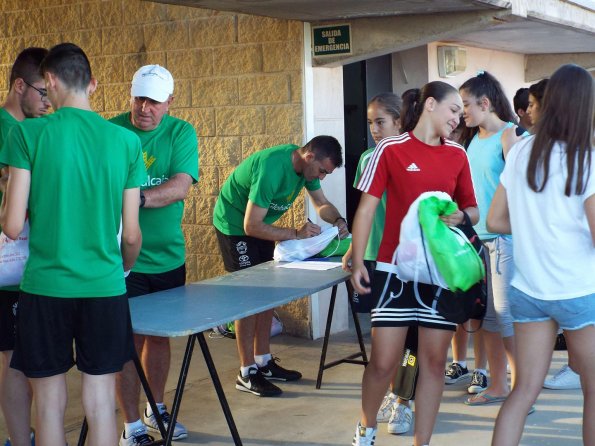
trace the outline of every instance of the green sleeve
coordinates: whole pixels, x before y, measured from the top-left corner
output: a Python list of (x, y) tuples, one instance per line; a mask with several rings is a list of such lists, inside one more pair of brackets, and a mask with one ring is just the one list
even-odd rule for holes
[(311, 181), (307, 181), (305, 184), (306, 189), (310, 191), (314, 191), (319, 189), (321, 188), (320, 181), (317, 177), (316, 179), (315, 179)]
[(199, 178), (198, 142), (196, 133), (193, 126), (184, 121), (175, 142), (175, 149), (172, 155), (170, 170), (170, 177), (180, 173), (185, 173), (189, 175), (193, 178), (193, 183), (197, 182)]
[(130, 147), (130, 162), (127, 181), (126, 182), (125, 189), (130, 189), (140, 187), (145, 180), (147, 175), (143, 159), (140, 139), (135, 135), (131, 133), (134, 143)]
[(0, 164), (28, 170), (31, 170), (31, 163), (30, 158), (22, 129), (20, 125), (16, 125), (9, 132), (0, 152)]

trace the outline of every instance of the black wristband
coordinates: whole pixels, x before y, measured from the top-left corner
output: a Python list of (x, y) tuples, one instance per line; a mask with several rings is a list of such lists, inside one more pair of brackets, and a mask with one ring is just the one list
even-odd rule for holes
[(145, 204), (146, 199), (143, 191), (141, 189), (140, 194), (140, 203), (139, 207), (142, 208), (146, 205)]
[(347, 223), (345, 218), (341, 217), (339, 217), (332, 223), (335, 224), (338, 222), (336, 221), (342, 220), (346, 223)]
[(471, 221), (469, 216), (465, 211), (461, 210), (462, 213), (464, 214), (463, 221), (461, 224), (472, 226)]

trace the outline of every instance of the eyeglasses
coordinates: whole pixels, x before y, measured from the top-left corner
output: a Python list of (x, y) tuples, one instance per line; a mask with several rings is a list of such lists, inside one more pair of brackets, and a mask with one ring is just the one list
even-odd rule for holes
[(27, 85), (32, 88), (39, 93), (42, 100), (43, 100), (47, 99), (47, 91), (45, 88), (43, 89), (38, 88), (28, 83), (27, 81), (23, 80), (23, 82)]

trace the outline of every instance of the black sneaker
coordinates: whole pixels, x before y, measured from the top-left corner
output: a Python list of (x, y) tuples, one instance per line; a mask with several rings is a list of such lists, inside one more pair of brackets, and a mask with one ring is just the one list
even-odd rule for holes
[(244, 392), (248, 392), (261, 397), (269, 397), (281, 395), (282, 390), (267, 380), (257, 368), (250, 368), (248, 377), (242, 377), (241, 373), (237, 376), (236, 383), (236, 389)]
[(471, 382), (468, 388), (468, 394), (476, 394), (481, 392), (487, 389), (487, 379), (486, 375), (481, 372), (477, 370), (473, 372)]
[(453, 362), (448, 368), (445, 372), (445, 384), (453, 384), (470, 377), (470, 374), (467, 367), (463, 368), (459, 363)]
[(259, 370), (263, 376), (269, 380), (290, 381), (294, 381), (298, 380), (303, 376), (300, 372), (292, 370), (288, 370), (276, 364), (280, 360), (277, 358), (273, 358), (264, 366), (259, 368)]

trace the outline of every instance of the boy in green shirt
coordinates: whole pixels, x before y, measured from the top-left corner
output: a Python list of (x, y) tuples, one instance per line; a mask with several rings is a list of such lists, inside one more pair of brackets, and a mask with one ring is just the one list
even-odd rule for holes
[[(90, 444), (115, 444), (117, 437), (115, 413), (115, 375), (130, 358), (133, 351), (132, 334), (124, 276), (133, 266), (141, 246), (141, 236), (138, 221), (139, 187), (146, 175), (139, 139), (132, 133), (109, 123), (91, 110), (88, 94), (95, 86), (88, 59), (82, 50), (74, 44), (65, 43), (53, 46), (39, 68), (45, 80), (48, 96), (56, 112), (43, 119), (24, 121), (11, 130), (0, 153), (0, 164), (9, 166), (9, 179), (0, 210), (0, 222), (6, 235), (13, 239), (21, 232), (27, 214), (30, 222), (29, 257), (22, 278), (15, 349), (11, 366), (20, 370), (30, 379), (34, 390), (37, 434), (42, 444), (65, 444), (64, 419), (67, 397), (65, 373), (75, 364), (82, 373), (82, 398), (89, 429)], [(71, 349), (75, 340), (76, 360)], [(118, 240), (120, 228), (122, 233), (120, 246)]]
[[(2, 372), (0, 376), (0, 400), (12, 446), (28, 446), (32, 441), (30, 430), (32, 393), (29, 382), (23, 373), (10, 367), (15, 341), (16, 312), (18, 304), (19, 286), (0, 288), (0, 350), (2, 354)], [(45, 83), (39, 72), (39, 67), (47, 52), (45, 48), (30, 47), (22, 51), (17, 57), (12, 67), (10, 77), (10, 88), (5, 102), (0, 111), (0, 149), (10, 130), (21, 121), (27, 118), (36, 118), (46, 114), (50, 106), (45, 89)], [(5, 168), (6, 178), (9, 170)]]

